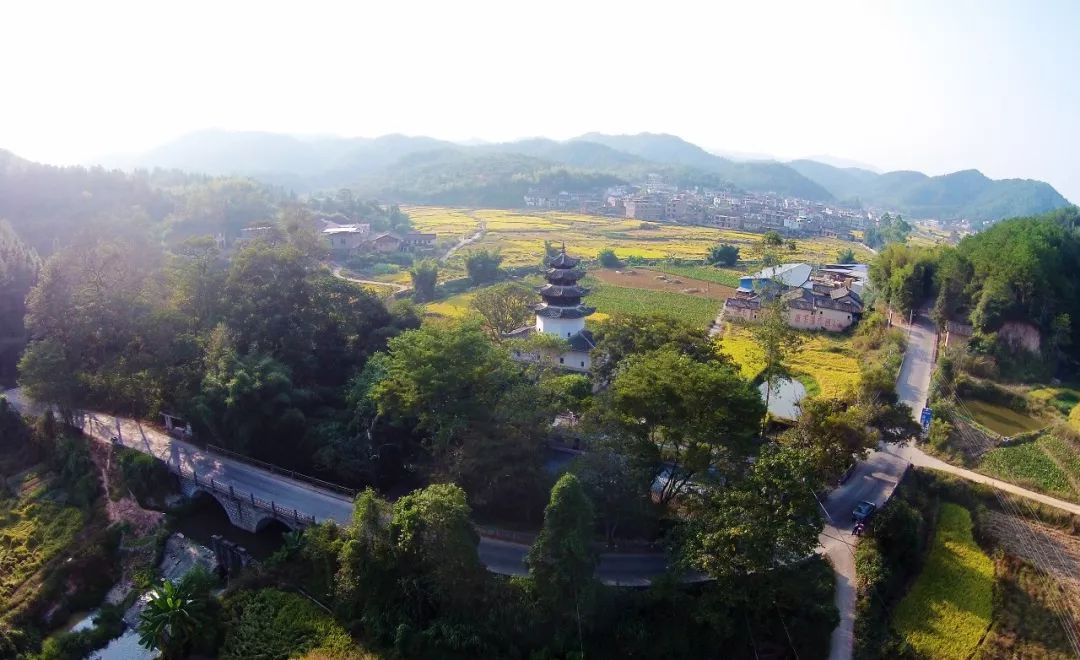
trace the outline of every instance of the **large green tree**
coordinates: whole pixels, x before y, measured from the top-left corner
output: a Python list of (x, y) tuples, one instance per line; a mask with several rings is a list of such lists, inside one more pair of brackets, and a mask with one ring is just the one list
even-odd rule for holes
[(577, 478), (572, 474), (566, 473), (558, 480), (552, 489), (550, 500), (545, 510), (543, 527), (526, 558), (532, 585), (546, 609), (556, 618), (558, 623), (571, 622), (575, 623), (579, 648), (582, 644), (582, 630), (593, 606), (596, 583), (593, 576), (597, 559), (592, 547), (593, 515), (592, 506)]
[(438, 278), (438, 262), (432, 259), (422, 259), (415, 262), (409, 272), (414, 292), (414, 299), (418, 302), (426, 302), (434, 299), (436, 286)]
[(699, 490), (690, 499), (690, 515), (682, 531), (681, 555), (687, 566), (721, 580), (761, 573), (808, 558), (816, 548), (823, 523), (812, 490), (814, 467), (810, 458), (797, 448), (767, 446), (758, 456), (746, 476), (719, 487)]
[(505, 283), (477, 290), (469, 304), (483, 319), (484, 326), (493, 338), (499, 339), (506, 333), (530, 324), (534, 317), (533, 306), (537, 299), (536, 295), (527, 287), (516, 283)]
[(662, 315), (617, 314), (597, 323), (594, 332), (596, 346), (591, 353), (593, 377), (602, 385), (610, 382), (621, 362), (631, 355), (669, 348), (684, 354), (697, 361), (709, 361), (726, 360), (719, 352), (716, 344), (710, 340), (702, 328), (678, 319)]
[(465, 255), (465, 267), (471, 282), (475, 285), (481, 285), (497, 281), (500, 275), (500, 268), (503, 258), (498, 249), (491, 249), (484, 248), (471, 251)]
[(778, 291), (766, 291), (756, 323), (751, 328), (751, 334), (762, 357), (764, 365), (758, 377), (766, 384), (766, 408), (781, 379), (791, 378), (790, 361), (801, 349), (804, 337), (788, 324), (788, 303)]
[(653, 466), (655, 477), (662, 477), (657, 499), (665, 504), (688, 490), (692, 479), (708, 480), (737, 466), (748, 453), (764, 408), (757, 391), (732, 365), (720, 361), (699, 362), (671, 347), (627, 358), (614, 378), (606, 399), (595, 407), (596, 420), (605, 433), (624, 438), (628, 453)]
[(463, 484), (478, 508), (516, 508), (518, 516), (535, 503), (534, 498), (541, 481), (544, 434), (555, 413), (553, 391), (539, 386), (505, 350), (491, 341), (478, 323), (470, 322), (457, 325), (429, 325), (402, 334), (390, 341), (388, 353), (379, 363), (380, 372), (365, 396), (356, 400), (359, 406), (366, 399), (374, 404), (376, 414), (388, 424), (411, 430), (432, 460), (431, 467), (438, 476)]

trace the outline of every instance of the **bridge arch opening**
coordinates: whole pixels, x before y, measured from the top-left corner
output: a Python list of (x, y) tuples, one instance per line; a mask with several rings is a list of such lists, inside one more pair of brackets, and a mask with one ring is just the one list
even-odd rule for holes
[(271, 517), (267, 517), (257, 521), (255, 529), (255, 536), (267, 544), (279, 547), (285, 542), (285, 535), (293, 530), (290, 527), (278, 519)]
[[(191, 494), (189, 504), (175, 519), (172, 525), (172, 530), (181, 533), (192, 540), (208, 548), (212, 546), (211, 536), (217, 535), (245, 548), (256, 559), (266, 559), (282, 546), (284, 540), (281, 533), (253, 533), (233, 525), (222, 503), (210, 493), (199, 488)], [(249, 516), (251, 511), (245, 511)]]

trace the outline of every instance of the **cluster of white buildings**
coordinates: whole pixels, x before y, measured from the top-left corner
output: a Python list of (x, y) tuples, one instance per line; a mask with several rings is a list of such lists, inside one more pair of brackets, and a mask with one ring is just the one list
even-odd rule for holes
[(592, 214), (636, 219), (646, 221), (700, 225), (753, 232), (777, 231), (789, 236), (824, 236), (853, 239), (852, 232), (864, 230), (873, 219), (867, 211), (773, 194), (701, 190), (682, 190), (650, 176), (649, 181), (637, 186), (620, 185), (608, 189), (601, 194), (558, 192), (551, 193), (533, 189), (523, 199), (525, 207), (534, 208), (572, 210)]

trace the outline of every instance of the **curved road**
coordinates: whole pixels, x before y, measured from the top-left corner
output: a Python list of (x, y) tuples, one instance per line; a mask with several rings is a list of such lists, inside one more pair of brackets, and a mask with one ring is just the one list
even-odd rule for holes
[[(348, 525), (352, 523), (353, 505), (351, 499), (249, 464), (206, 451), (135, 420), (97, 413), (84, 413), (83, 430), (88, 436), (105, 443), (117, 435), (124, 446), (152, 455), (165, 462), (184, 465), (205, 477), (210, 477), (267, 501), (272, 501), (279, 507), (315, 516), (318, 521), (331, 520), (340, 525)], [(654, 578), (666, 572), (667, 558), (665, 554), (601, 553), (596, 575), (604, 584), (628, 586), (647, 586)], [(477, 554), (491, 572), (506, 575), (523, 575), (528, 572), (524, 562), (529, 545), (481, 536)], [(14, 406), (25, 414), (40, 413), (40, 409), (15, 389), (3, 393)]]
[[(820, 538), (820, 551), (828, 557), (836, 572), (835, 602), (840, 613), (840, 623), (833, 633), (830, 660), (850, 660), (852, 653), (855, 592), (854, 544), (857, 539), (851, 535), (850, 512), (859, 501), (868, 500), (884, 506), (909, 464), (944, 471), (1080, 515), (1080, 505), (1065, 502), (943, 462), (910, 445), (882, 447), (860, 462), (846, 483), (833, 491), (822, 504), (829, 520)], [(179, 462), (201, 474), (233, 485), (267, 501), (344, 525), (352, 523), (352, 504), (349, 499), (236, 460), (210, 453), (134, 420), (99, 414), (86, 414), (85, 432), (103, 443), (119, 435), (124, 445), (155, 456), (164, 461)], [(910, 405), (916, 417), (925, 404), (933, 363), (937, 332), (926, 314), (920, 314), (908, 331), (908, 343), (897, 385), (900, 400)], [(601, 553), (596, 577), (608, 585), (645, 586), (666, 570), (666, 556), (662, 554)], [(477, 553), (491, 572), (507, 575), (524, 575), (527, 571), (524, 561), (529, 545), (482, 536)], [(16, 389), (3, 393), (23, 413), (41, 412)]]

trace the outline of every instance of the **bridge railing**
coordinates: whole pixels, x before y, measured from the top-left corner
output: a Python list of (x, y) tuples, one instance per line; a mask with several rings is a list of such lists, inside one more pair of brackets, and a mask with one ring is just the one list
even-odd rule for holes
[(189, 479), (199, 486), (240, 501), (249, 502), (253, 507), (270, 513), (276, 518), (302, 524), (316, 524), (315, 516), (301, 512), (294, 508), (291, 509), (277, 505), (275, 501), (268, 501), (257, 497), (252, 493), (237, 489), (231, 485), (220, 482), (211, 477), (198, 474), (194, 469), (178, 464), (167, 462), (169, 470), (184, 479)]
[(255, 466), (268, 471), (288, 477), (295, 480), (308, 483), (317, 487), (355, 498), (359, 491), (354, 489), (313, 477), (244, 455), (232, 451), (212, 444), (206, 444), (207, 450), (217, 454)]

